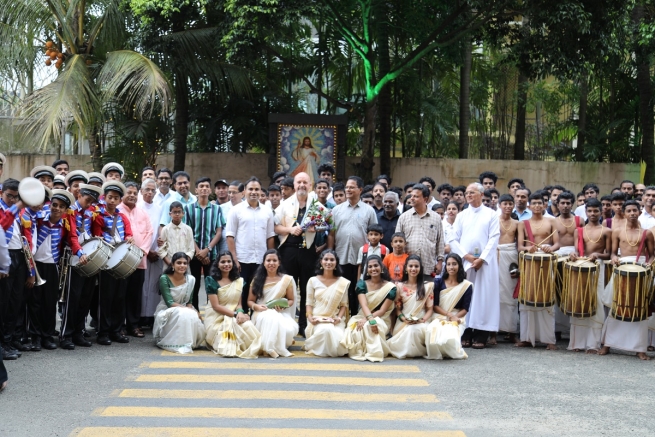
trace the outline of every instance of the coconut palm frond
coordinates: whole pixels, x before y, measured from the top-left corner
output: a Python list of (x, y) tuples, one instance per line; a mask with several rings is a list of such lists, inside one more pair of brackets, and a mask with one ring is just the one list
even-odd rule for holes
[(170, 84), (165, 76), (155, 63), (141, 54), (130, 50), (122, 50), (108, 53), (106, 62), (101, 68), (98, 79), (105, 101), (116, 99), (122, 102), (129, 107), (133, 107), (136, 115), (140, 117), (150, 117), (156, 108), (161, 108), (162, 117), (167, 114), (172, 97)]
[(49, 144), (56, 144), (61, 141), (67, 129), (74, 123), (84, 132), (88, 128), (94, 123), (95, 117), (99, 110), (99, 103), (94, 89), (94, 85), (85, 61), (81, 56), (75, 55), (67, 60), (60, 74), (55, 81), (31, 94), (23, 103), (19, 109), (20, 127), (26, 135), (30, 137), (41, 150), (46, 149)]
[(102, 0), (97, 3), (104, 9), (102, 16), (90, 18), (93, 24), (89, 36), (89, 40), (99, 46), (108, 51), (118, 50), (125, 47), (125, 42), (129, 35), (126, 26), (126, 16), (124, 12), (120, 7), (120, 2), (115, 0)]

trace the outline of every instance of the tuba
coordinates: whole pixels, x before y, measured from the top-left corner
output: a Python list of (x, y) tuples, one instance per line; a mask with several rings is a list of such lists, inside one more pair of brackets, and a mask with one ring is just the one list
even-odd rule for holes
[(39, 286), (44, 285), (46, 281), (41, 278), (35, 264), (31, 250), (30, 246), (25, 236), (21, 237), (23, 251), (26, 261), (27, 265), (31, 272), (32, 268), (35, 272), (35, 286)]

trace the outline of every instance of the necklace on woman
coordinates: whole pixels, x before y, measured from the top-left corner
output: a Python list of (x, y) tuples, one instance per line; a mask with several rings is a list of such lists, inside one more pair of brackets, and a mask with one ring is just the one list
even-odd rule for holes
[(601, 224), (600, 226), (601, 230), (598, 239), (594, 240), (592, 240), (588, 227), (589, 226), (588, 224), (584, 226), (584, 228), (587, 232), (586, 231), (587, 241), (588, 241), (595, 244), (596, 243), (602, 238), (603, 232), (603, 225)]
[(624, 230), (626, 241), (631, 247), (634, 247), (640, 242), (642, 234), (640, 224), (639, 224), (637, 229), (639, 233), (638, 238), (634, 244), (629, 241), (627, 230), (627, 220), (624, 226)]

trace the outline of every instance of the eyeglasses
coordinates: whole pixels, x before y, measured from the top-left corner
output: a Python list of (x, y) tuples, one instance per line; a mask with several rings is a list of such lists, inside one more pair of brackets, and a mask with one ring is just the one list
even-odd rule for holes
[(158, 177), (158, 180), (171, 180), (171, 178), (169, 177)]
[(13, 201), (17, 201), (21, 198), (20, 197), (19, 195), (13, 195), (8, 193), (4, 193), (8, 200)]
[(465, 196), (477, 194), (482, 194), (478, 191), (468, 191), (464, 193)]
[(157, 191), (154, 189), (142, 188), (142, 191), (148, 193), (153, 193)]

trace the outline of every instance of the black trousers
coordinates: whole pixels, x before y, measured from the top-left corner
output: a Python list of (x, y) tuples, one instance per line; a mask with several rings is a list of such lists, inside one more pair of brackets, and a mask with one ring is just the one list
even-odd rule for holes
[(314, 244), (309, 248), (303, 248), (297, 245), (288, 245), (284, 244), (279, 250), (283, 267), (287, 274), (291, 275), (299, 285), (300, 297), (300, 301), (298, 306), (299, 312), (299, 317), (298, 321), (301, 335), (307, 326), (306, 311), (306, 290), (307, 284), (310, 278), (315, 275), (316, 261), (318, 257)]
[(1, 385), (6, 381), (8, 380), (8, 374), (3, 362), (3, 349), (1, 343), (0, 346), (0, 385)]
[(464, 332), (461, 339), (463, 341), (471, 341), (475, 343), (481, 343), (486, 344), (488, 340), (489, 336), (489, 331), (480, 330), (471, 328), (467, 328)]
[(42, 279), (46, 281), (43, 285), (33, 287), (27, 294), (28, 320), (28, 331), (31, 336), (33, 341), (35, 337), (51, 337), (55, 334), (57, 306), (60, 294), (59, 287), (59, 279), (58, 266), (53, 263), (44, 263), (36, 261), (36, 267)]
[(125, 318), (125, 300), (127, 285), (127, 279), (117, 279), (112, 276), (105, 270), (100, 273), (99, 285), (98, 306), (98, 336), (102, 336), (119, 335)]
[(350, 281), (348, 292), (349, 306), (350, 315), (351, 317), (357, 314), (359, 310), (359, 304), (355, 290), (358, 279), (358, 264), (340, 264), (343, 276)]
[(145, 277), (145, 269), (137, 269), (126, 280), (125, 313), (125, 325), (128, 332), (130, 332), (139, 327), (139, 323), (141, 316), (142, 297), (143, 291), (143, 285)]
[(190, 268), (191, 274), (195, 279), (195, 281), (192, 299), (192, 303), (195, 309), (199, 311), (199, 291), (201, 284), (201, 279), (203, 274), (206, 278), (209, 275), (210, 269), (215, 260), (213, 260), (207, 265), (203, 265), (198, 259), (194, 257), (190, 263)]
[(256, 271), (260, 264), (250, 263), (240, 263), (240, 276), (244, 279), (244, 284), (242, 292), (242, 308), (247, 309), (249, 305), (247, 304), (250, 287), (250, 283), (252, 280)]
[(97, 275), (90, 277), (84, 277), (79, 274), (71, 267), (69, 273), (64, 306), (62, 312), (62, 319), (60, 331), (60, 339), (78, 336), (82, 336), (85, 328), (86, 317), (89, 311), (91, 300), (96, 283)]
[(0, 281), (0, 343), (8, 343), (15, 339), (20, 339), (20, 333), (17, 327), (17, 322), (25, 305), (25, 283), (27, 279), (27, 266), (23, 250), (9, 250), (11, 265), (9, 271), (9, 276)]

